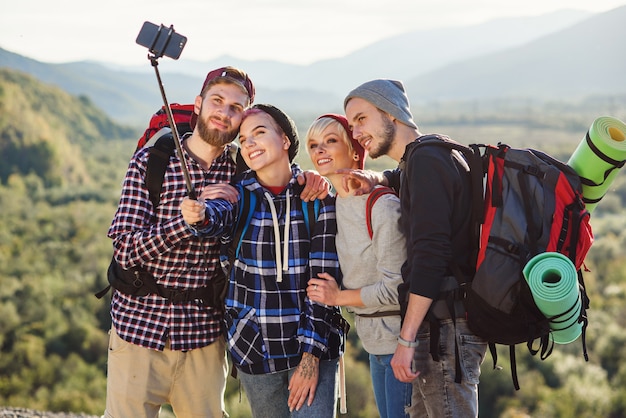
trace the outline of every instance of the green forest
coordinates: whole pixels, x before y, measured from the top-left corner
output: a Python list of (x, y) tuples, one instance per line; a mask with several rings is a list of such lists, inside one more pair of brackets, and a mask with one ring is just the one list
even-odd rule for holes
[[(87, 97), (75, 97), (18, 72), (0, 69), (0, 308), (0, 405), (102, 415), (105, 401), (107, 344), (110, 321), (107, 297), (97, 300), (93, 294), (107, 285), (105, 275), (112, 249), (106, 233), (115, 211), (126, 166), (141, 132), (115, 123), (94, 106)], [(590, 362), (584, 361), (580, 339), (568, 345), (556, 346), (552, 355), (544, 361), (529, 355), (525, 346), (517, 347), (517, 361), (521, 390), (514, 391), (506, 348), (499, 353), (498, 370), (494, 370), (489, 354), (483, 365), (479, 394), (481, 417), (626, 417), (626, 215), (626, 173), (617, 177), (613, 187), (592, 215), (595, 242), (586, 260), (585, 280), (591, 303), (586, 341)], [(465, 143), (490, 143), (505, 142), (512, 146), (538, 148), (566, 161), (596, 117), (608, 115), (626, 120), (626, 98), (589, 98), (576, 103), (493, 101), (486, 103), (453, 103), (421, 104), (412, 109), (422, 132), (441, 132)], [(348, 417), (373, 417), (377, 415), (369, 378), (367, 358), (354, 332), (350, 332), (346, 360)], [(227, 410), (232, 418), (248, 416), (247, 404), (236, 380), (230, 378), (227, 391)], [(295, 117), (302, 135), (318, 114)], [(377, 170), (392, 166), (390, 160), (369, 161), (366, 167)], [(299, 155), (301, 166), (309, 168), (306, 152)]]

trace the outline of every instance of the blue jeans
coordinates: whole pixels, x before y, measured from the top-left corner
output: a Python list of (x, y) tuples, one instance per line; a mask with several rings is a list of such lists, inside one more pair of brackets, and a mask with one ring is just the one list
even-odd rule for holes
[[(456, 318), (456, 329), (451, 319), (441, 320), (439, 348), (440, 362), (433, 361), (430, 352), (430, 328), (428, 322), (423, 323), (418, 332), (419, 345), (416, 349), (415, 355), (416, 367), (420, 374), (413, 383), (412, 409), (411, 416), (428, 417), (457, 417), (461, 418), (478, 417), (478, 387), (480, 372), (480, 365), (484, 359), (487, 347), (487, 342), (475, 335), (469, 330), (466, 319)], [(455, 341), (458, 341), (460, 361), (462, 372), (462, 383), (455, 383)]]
[(390, 362), (394, 354), (384, 355), (377, 355), (369, 354), (370, 370), (375, 398), (379, 413), (381, 418), (409, 418), (408, 409), (411, 403), (412, 384), (401, 382), (395, 378)]
[(289, 393), (288, 389), (289, 381), (296, 369), (270, 374), (253, 375), (241, 372), (238, 374), (249, 402), (253, 418), (335, 418), (336, 406), (336, 399), (338, 360), (323, 360), (319, 362), (319, 378), (313, 403), (308, 407), (306, 401), (299, 411), (289, 412), (288, 401)]

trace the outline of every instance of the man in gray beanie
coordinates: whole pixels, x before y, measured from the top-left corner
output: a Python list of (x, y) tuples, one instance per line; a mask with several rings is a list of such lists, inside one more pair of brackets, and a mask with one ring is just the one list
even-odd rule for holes
[(365, 83), (351, 91), (344, 101), (344, 107), (351, 98), (356, 97), (360, 97), (368, 101), (380, 109), (391, 115), (406, 125), (416, 129), (419, 129), (412, 118), (409, 101), (401, 81), (381, 79), (377, 79)]
[[(365, 83), (352, 90), (347, 96), (344, 101), (344, 108), (347, 109), (348, 103), (354, 99), (358, 102), (363, 101), (368, 103), (373, 107), (377, 108), (380, 112), (389, 116), (390, 120), (384, 120), (384, 129), (392, 129), (393, 125), (391, 121), (398, 122), (402, 125), (396, 125), (404, 131), (402, 137), (410, 137), (414, 139), (419, 135), (418, 128), (412, 117), (408, 98), (403, 85), (401, 81), (382, 79), (377, 79)], [(393, 135), (386, 135), (383, 142), (377, 147), (368, 150), (369, 155), (373, 158), (389, 154), (391, 144)], [(397, 160), (399, 160), (404, 151), (402, 146), (402, 149), (397, 149), (395, 153), (400, 153), (397, 159), (392, 155), (389, 156)], [(350, 123), (354, 122), (348, 119)]]
[[(406, 382), (413, 382), (411, 416), (478, 417), (478, 387), (481, 364), (488, 344), (469, 330), (462, 300), (454, 300), (454, 309), (449, 309), (441, 295), (459, 286), (457, 280), (463, 282), (471, 279), (475, 266), (471, 245), (471, 186), (467, 163), (459, 153), (440, 146), (415, 146), (422, 141), (451, 140), (443, 135), (422, 135), (413, 119), (404, 87), (400, 80), (376, 79), (360, 85), (347, 95), (344, 102), (345, 113), (352, 128), (354, 137), (368, 152), (373, 159), (385, 154), (399, 163), (399, 168), (381, 173), (357, 171), (345, 177), (361, 181), (362, 190), (368, 190), (377, 182), (393, 187), (399, 194), (401, 202), (400, 228), (406, 236), (407, 259), (402, 269), (404, 283), (399, 287), (400, 299), (403, 305), (403, 323), (396, 350), (391, 364), (397, 379)], [(471, 344), (457, 344), (462, 338)]]

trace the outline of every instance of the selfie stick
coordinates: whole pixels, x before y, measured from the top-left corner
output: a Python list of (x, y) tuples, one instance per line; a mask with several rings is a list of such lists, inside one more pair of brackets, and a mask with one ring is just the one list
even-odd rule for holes
[(157, 58), (153, 56), (148, 56), (154, 68), (160, 89), (164, 104), (167, 116), (172, 132), (177, 152), (181, 163), (186, 185), (188, 195), (191, 199), (196, 200), (196, 194), (193, 188), (185, 157), (183, 153), (179, 135), (173, 116), (172, 112), (167, 100), (158, 69), (158, 65)]
[[(154, 45), (149, 48), (150, 52), (148, 58), (154, 68), (163, 101), (169, 124), (170, 125), (176, 148), (182, 166), (183, 174), (185, 179), (188, 197), (196, 201), (197, 197), (195, 191), (192, 185), (191, 180), (186, 161), (182, 148), (179, 135), (173, 116), (171, 109), (167, 100), (165, 92), (158, 68), (158, 60), (163, 54), (163, 52), (158, 53), (153, 50)], [(170, 25), (167, 37), (167, 41), (163, 49), (164, 51), (174, 30), (173, 25)], [(157, 36), (152, 44), (157, 44), (158, 36)], [(163, 25), (160, 29), (164, 29)]]

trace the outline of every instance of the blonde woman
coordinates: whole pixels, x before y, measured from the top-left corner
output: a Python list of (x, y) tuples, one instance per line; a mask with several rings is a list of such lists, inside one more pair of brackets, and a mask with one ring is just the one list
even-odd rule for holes
[(397, 345), (401, 325), (397, 286), (402, 282), (401, 267), (406, 257), (405, 240), (398, 226), (400, 203), (396, 195), (387, 193), (377, 200), (372, 209), (372, 239), (369, 235), (366, 220), (366, 203), (369, 195), (356, 196), (350, 191), (346, 191), (342, 185), (343, 174), (336, 173), (341, 169), (363, 169), (365, 159), (365, 151), (353, 137), (346, 118), (336, 114), (327, 114), (319, 117), (310, 127), (306, 136), (306, 148), (317, 171), (330, 180), (336, 192), (336, 207), (337, 225), (336, 248), (343, 277), (342, 288), (328, 273), (322, 273), (310, 281), (306, 291), (310, 299), (331, 306), (347, 306), (354, 312), (356, 329), (365, 350), (369, 353), (370, 369), (377, 406), (382, 418), (407, 417), (411, 401), (411, 384), (398, 381), (394, 376), (390, 363)]

